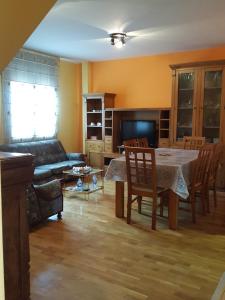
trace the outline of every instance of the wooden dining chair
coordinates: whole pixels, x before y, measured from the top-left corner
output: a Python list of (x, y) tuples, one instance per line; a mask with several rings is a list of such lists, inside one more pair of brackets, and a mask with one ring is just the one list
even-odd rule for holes
[(148, 148), (149, 146), (147, 137), (142, 137), (144, 138), (139, 138), (137, 139), (138, 147), (141, 147)]
[(125, 146), (132, 147), (138, 147), (138, 143), (137, 139), (133, 138), (135, 139), (131, 139), (123, 141), (123, 145)]
[(135, 147), (125, 147), (125, 151), (127, 174), (128, 190), (127, 213), (127, 223), (130, 224), (131, 220), (131, 213), (132, 203), (137, 200), (138, 204), (138, 212), (141, 213), (142, 197), (150, 197), (152, 200), (152, 229), (156, 230), (157, 198), (162, 194), (164, 190), (157, 187), (156, 163), (155, 158), (155, 150), (151, 148)]
[(210, 190), (213, 190), (213, 195), (214, 207), (218, 206), (217, 205), (217, 198), (216, 183), (218, 170), (220, 163), (222, 159), (222, 156), (225, 152), (225, 145), (221, 143), (217, 143), (219, 144), (212, 144), (213, 150), (213, 155), (211, 163), (208, 174), (208, 176), (206, 184), (206, 200), (207, 212), (210, 212), (209, 198), (209, 194)]
[(185, 136), (184, 135), (183, 140), (184, 149), (193, 150), (199, 150), (205, 143), (205, 137), (201, 137), (197, 136), (194, 137), (190, 136)]
[(198, 157), (195, 161), (192, 162), (191, 167), (191, 171), (190, 175), (191, 181), (189, 187), (189, 196), (187, 200), (182, 199), (178, 200), (181, 202), (185, 202), (190, 204), (191, 206), (192, 218), (193, 223), (196, 223), (196, 196), (200, 196), (201, 203), (202, 207), (202, 212), (204, 216), (205, 212), (206, 186), (207, 178), (213, 155), (213, 151), (212, 147), (207, 146), (209, 147), (202, 147), (199, 152)]

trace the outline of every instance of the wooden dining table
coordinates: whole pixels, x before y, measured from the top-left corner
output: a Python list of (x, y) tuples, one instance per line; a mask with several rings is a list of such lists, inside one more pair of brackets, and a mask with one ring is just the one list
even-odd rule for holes
[[(190, 150), (166, 148), (155, 148), (157, 177), (157, 185), (161, 188), (168, 189), (168, 217), (169, 229), (176, 230), (178, 226), (178, 207), (179, 197), (186, 199), (189, 197), (188, 187), (190, 183), (191, 169), (191, 162), (195, 160), (198, 156), (198, 150)], [(111, 160), (104, 179), (115, 181), (116, 186), (115, 197), (115, 215), (119, 218), (124, 218), (124, 184), (127, 180), (125, 155), (121, 155), (121, 157)]]

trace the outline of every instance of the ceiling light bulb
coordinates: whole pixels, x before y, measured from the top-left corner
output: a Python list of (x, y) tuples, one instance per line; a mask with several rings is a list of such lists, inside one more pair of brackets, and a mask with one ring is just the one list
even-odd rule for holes
[(122, 48), (125, 44), (126, 33), (120, 32), (122, 33), (113, 33), (109, 34), (111, 43), (111, 45), (115, 46), (117, 48)]
[(119, 49), (123, 47), (124, 44), (123, 43), (120, 39), (116, 39), (115, 42), (115, 47)]

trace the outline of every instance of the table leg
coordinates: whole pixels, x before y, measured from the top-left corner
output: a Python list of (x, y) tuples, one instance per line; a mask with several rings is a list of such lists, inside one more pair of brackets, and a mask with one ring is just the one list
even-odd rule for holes
[(168, 215), (169, 219), (169, 228), (176, 231), (178, 223), (177, 217), (178, 207), (179, 198), (178, 200), (178, 195), (176, 195), (171, 189), (169, 192)]
[(116, 190), (115, 207), (115, 211), (116, 217), (121, 218), (125, 217), (124, 216), (124, 182), (120, 181), (116, 181)]

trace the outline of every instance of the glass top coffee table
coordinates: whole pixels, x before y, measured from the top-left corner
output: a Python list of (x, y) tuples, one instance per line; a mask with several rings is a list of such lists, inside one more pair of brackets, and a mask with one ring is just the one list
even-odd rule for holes
[(63, 188), (63, 190), (66, 194), (66, 196), (70, 197), (74, 197), (82, 194), (89, 197), (89, 194), (95, 192), (99, 190), (103, 190), (104, 188), (103, 170), (101, 169), (93, 168), (88, 172), (77, 172), (72, 169), (63, 171), (64, 174), (75, 179), (76, 183), (75, 185), (73, 180), (69, 185)]

